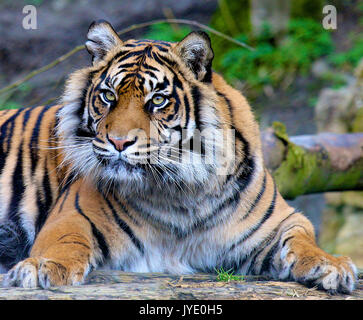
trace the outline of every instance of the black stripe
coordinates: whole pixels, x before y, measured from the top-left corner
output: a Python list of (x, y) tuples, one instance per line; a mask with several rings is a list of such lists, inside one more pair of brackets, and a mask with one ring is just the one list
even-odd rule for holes
[(25, 188), (23, 177), (24, 177), (23, 172), (23, 141), (18, 148), (18, 152), (17, 156), (16, 165), (12, 175), (12, 194), (9, 209), (9, 218), (12, 220), (16, 220), (19, 218), (18, 214), (19, 208), (19, 204), (22, 198)]
[(65, 195), (64, 193), (64, 197), (61, 204), (60, 205), (58, 212), (59, 214), (63, 209), (63, 207), (65, 202), (69, 195), (70, 189), (70, 188), (69, 186), (66, 190)]
[(284, 240), (281, 247), (282, 249), (286, 244), (287, 242), (293, 238), (294, 238), (294, 236), (290, 236), (285, 239)]
[(235, 130), (235, 138), (242, 142), (243, 147), (244, 159), (239, 164), (234, 174), (228, 175), (225, 183), (229, 183), (230, 180), (239, 172), (242, 167), (244, 167), (240, 174), (243, 176), (239, 178), (239, 181), (244, 183), (247, 186), (252, 178), (255, 166), (251, 155), (249, 143), (234, 125), (233, 122), (233, 113), (231, 101), (223, 94), (221, 92), (217, 92), (218, 95), (222, 97), (225, 101), (228, 107), (230, 114), (232, 124), (231, 129)]
[[(161, 91), (166, 89), (170, 84), (170, 83), (166, 76), (164, 76), (163, 80), (164, 81), (160, 83), (160, 82), (157, 83), (155, 88), (153, 89), (159, 90)], [(173, 94), (174, 92), (176, 97), (175, 87), (173, 89), (172, 95), (175, 95)], [(144, 73), (150, 74), (148, 73), (152, 73), (147, 71)], [(157, 79), (155, 75), (154, 77)], [(174, 84), (175, 86), (175, 83)]]
[[(92, 98), (91, 107), (92, 107), (92, 111), (94, 111), (94, 114), (95, 112), (97, 116), (102, 116), (103, 114), (96, 105), (96, 101), (98, 98), (97, 94), (96, 96), (95, 94)], [(89, 120), (91, 119), (87, 119), (87, 126), (89, 130), (90, 125), (92, 125), (92, 121)], [(88, 114), (90, 115), (90, 111)]]
[(157, 47), (160, 51), (165, 52), (169, 52), (169, 50), (168, 49), (163, 47), (159, 45), (155, 45), (155, 47)]
[[(169, 71), (173, 74), (173, 78), (172, 81), (177, 88), (179, 88), (179, 89), (184, 91), (183, 82), (182, 82), (183, 80), (181, 80), (180, 80), (178, 75), (174, 70), (169, 68)], [(185, 80), (184, 78), (184, 82)]]
[(31, 139), (29, 145), (31, 160), (31, 173), (33, 176), (38, 159), (38, 140), (41, 128), (42, 120), (46, 111), (47, 111), (52, 107), (48, 105), (48, 106), (43, 107), (43, 108), (38, 116), (36, 123), (33, 129)]
[(160, 72), (160, 70), (146, 63), (144, 62), (146, 61), (144, 61), (141, 66), (145, 69), (151, 69), (149, 70)]
[(118, 55), (120, 55), (120, 59), (116, 62), (119, 63), (121, 63), (120, 62), (128, 59), (135, 56), (139, 56), (144, 54), (145, 52), (145, 50), (140, 50), (136, 51), (129, 51), (126, 53), (123, 52), (118, 54), (114, 57), (112, 59), (110, 62), (111, 62), (115, 61), (118, 57)]
[(256, 274), (255, 268), (256, 266), (256, 261), (259, 255), (272, 243), (277, 232), (275, 229), (271, 235), (270, 233), (268, 237), (267, 237), (247, 255), (243, 256), (242, 260), (241, 258), (242, 263), (244, 263), (248, 260), (250, 260), (249, 267), (246, 273), (247, 274)]
[[(15, 125), (15, 122), (18, 116), (27, 109), (23, 108), (18, 110), (17, 111), (17, 112), (10, 117), (1, 125), (0, 134), (0, 176), (2, 173), (3, 169), (5, 165), (6, 159), (10, 150), (10, 147), (12, 140), (13, 133)], [(9, 132), (8, 133), (8, 128), (9, 124), (10, 126)], [(6, 148), (5, 145), (5, 141), (6, 143)]]
[[(239, 197), (241, 193), (246, 189), (251, 182), (254, 174), (255, 168), (255, 162), (253, 157), (250, 153), (249, 143), (247, 141), (239, 132), (239, 131), (232, 127), (235, 131), (235, 137), (241, 141), (243, 145), (244, 158), (240, 162), (237, 167), (234, 174), (227, 175), (226, 179), (223, 186), (226, 187), (226, 185), (231, 183), (235, 183), (239, 192), (239, 196), (237, 194), (236, 197)], [(258, 203), (259, 199), (258, 197), (255, 205)], [(265, 187), (264, 185), (262, 191), (264, 191)]]
[(275, 184), (273, 181), (274, 187), (274, 191), (273, 198), (268, 209), (265, 212), (262, 218), (254, 227), (249, 229), (249, 232), (236, 242), (230, 247), (229, 251), (231, 251), (236, 247), (238, 246), (254, 234), (261, 226), (271, 215), (274, 212), (276, 199), (277, 195), (277, 189)]
[[(259, 274), (263, 274), (265, 272), (269, 272), (272, 264), (272, 261), (275, 255), (280, 248), (279, 243), (280, 245), (280, 240), (283, 234), (287, 232), (290, 228), (281, 232), (279, 238), (278, 237), (277, 241), (275, 237), (278, 232), (281, 226), (289, 217), (295, 213), (296, 213), (296, 210), (295, 210), (291, 213), (281, 221), (280, 222), (277, 227), (275, 227), (273, 231), (268, 237), (272, 240), (276, 240), (275, 244), (274, 244), (266, 254), (263, 261), (262, 260), (261, 267), (259, 273)], [(251, 263), (249, 268), (249, 272), (252, 272), (256, 266), (254, 265), (257, 258), (263, 251), (267, 246), (267, 244), (263, 246), (259, 246), (259, 247), (263, 247), (258, 251), (260, 252), (256, 253), (254, 258)], [(284, 246), (289, 239), (294, 238), (292, 237), (294, 236), (286, 238), (281, 247), (281, 248)]]
[[(232, 207), (231, 213), (234, 213), (240, 202), (241, 194), (244, 190), (247, 185), (241, 182), (237, 184), (237, 188), (233, 187), (233, 191), (232, 195), (222, 202), (213, 212), (213, 213), (201, 221), (200, 221), (193, 227), (199, 226), (199, 227), (203, 226), (206, 231), (215, 225), (212, 224), (208, 226), (205, 224), (216, 218), (220, 213), (228, 208)], [(246, 215), (241, 218), (241, 221), (247, 217), (253, 210), (261, 198), (265, 190), (266, 177), (265, 175), (261, 189), (252, 205)], [(238, 183), (238, 178), (237, 181)]]
[(261, 274), (267, 272), (269, 272), (272, 264), (272, 261), (279, 248), (279, 240), (276, 241), (276, 242), (270, 249), (265, 256), (265, 257), (261, 265), (261, 267), (259, 273)]
[(176, 66), (176, 62), (169, 59), (165, 57), (154, 52), (153, 52), (152, 56), (158, 63), (162, 65), (166, 65), (171, 68), (174, 68)]
[(132, 230), (124, 220), (120, 218), (110, 201), (104, 196), (104, 199), (112, 213), (114, 219), (117, 224), (128, 236), (133, 243), (142, 254), (144, 254), (144, 247), (142, 243), (140, 241), (135, 235)]
[(183, 81), (187, 81), (185, 77), (179, 68), (177, 68), (177, 63), (166, 58), (160, 55), (158, 55), (154, 53), (153, 56), (153, 57), (160, 65), (165, 66), (166, 66), (173, 75), (174, 77), (173, 81), (175, 81), (176, 86), (181, 89), (183, 89), (183, 85), (182, 82), (174, 69), (177, 69), (178, 73), (183, 79)]
[(135, 77), (135, 73), (130, 73), (128, 74), (122, 78), (122, 79), (119, 84), (120, 89), (121, 88), (125, 87), (126, 83), (127, 85), (127, 80), (128, 82), (130, 78), (131, 79)]
[(130, 198), (126, 197), (126, 199), (125, 199), (130, 207), (139, 214), (147, 221), (150, 223), (154, 223), (158, 228), (163, 228), (164, 231), (172, 234), (181, 239), (186, 237), (189, 233), (190, 229), (186, 230), (179, 228), (179, 226), (175, 225), (172, 223), (162, 221), (161, 219), (153, 215), (149, 212), (143, 209), (140, 205), (136, 203), (132, 200)]
[(104, 260), (108, 259), (110, 255), (108, 246), (104, 236), (97, 228), (93, 222), (91, 221), (89, 217), (85, 215), (83, 211), (81, 209), (79, 203), (79, 194), (77, 191), (75, 198), (75, 207), (79, 214), (80, 214), (90, 223), (92, 231), (92, 233), (97, 242), (100, 249), (101, 249), (102, 255)]
[[(90, 99), (91, 93), (93, 92), (94, 86), (91, 87), (94, 74), (96, 74), (96, 71), (95, 71), (88, 73), (87, 81), (85, 86), (82, 91), (82, 95), (81, 95), (79, 107), (76, 112), (77, 117), (78, 117), (81, 121), (83, 116), (86, 105), (86, 98)], [(88, 97), (87, 95), (88, 92)]]
[(63, 180), (60, 186), (59, 187), (61, 188), (59, 193), (58, 194), (58, 198), (57, 196), (56, 202), (59, 200), (66, 190), (70, 187), (72, 183), (76, 181), (77, 174), (73, 171), (71, 171)]
[(12, 193), (8, 211), (8, 219), (11, 220), (19, 231), (19, 236), (21, 245), (24, 249), (22, 251), (27, 254), (30, 249), (30, 243), (27, 236), (26, 231), (22, 224), (21, 218), (21, 214), (19, 211), (20, 203), (22, 199), (25, 190), (25, 186), (23, 178), (23, 142), (21, 142), (18, 151), (17, 159), (15, 168), (12, 175)]
[(43, 190), (43, 196), (44, 200), (42, 200), (39, 189), (37, 195), (38, 215), (36, 221), (35, 227), (37, 232), (41, 229), (44, 224), (49, 213), (52, 205), (53, 203), (53, 198), (51, 186), (47, 167), (45, 162), (43, 171), (44, 171), (42, 186)]
[(24, 113), (23, 122), (23, 130), (24, 130), (28, 121), (30, 117), (32, 112), (35, 108), (30, 108)]
[(253, 233), (257, 231), (266, 220), (270, 218), (270, 217), (274, 211), (276, 203), (277, 192), (277, 188), (275, 183), (273, 182), (274, 191), (273, 196), (273, 198), (269, 207), (266, 212), (265, 212), (263, 217), (257, 225), (245, 236), (244, 239), (245, 240), (251, 236), (252, 236)]
[(184, 100), (185, 116), (185, 124), (184, 128), (188, 128), (187, 127), (189, 123), (190, 113), (190, 109), (189, 100), (186, 94), (185, 93), (183, 100)]
[(233, 111), (232, 106), (230, 101), (226, 96), (226, 95), (218, 91), (216, 91), (217, 95), (218, 95), (224, 99), (227, 105), (230, 115), (231, 120), (233, 120)]
[(134, 218), (136, 217), (133, 217), (125, 206), (118, 198), (114, 196), (114, 200), (115, 200), (117, 204), (120, 208), (132, 221), (135, 225), (140, 226), (140, 223)]
[(261, 188), (256, 198), (255, 199), (254, 203), (252, 205), (249, 209), (247, 213), (242, 217), (240, 221), (245, 220), (247, 218), (257, 205), (261, 199), (265, 191), (266, 187), (266, 172), (264, 175), (263, 183)]
[(49, 211), (52, 205), (53, 201), (53, 195), (52, 191), (51, 186), (49, 175), (47, 166), (45, 163), (44, 169), (43, 186), (45, 201), (45, 207), (47, 211)]
[(92, 145), (94, 149), (99, 151), (102, 152), (107, 152), (108, 154), (109, 150), (108, 149), (100, 147), (94, 144), (92, 144)]
[[(119, 69), (126, 69), (135, 67), (135, 63), (133, 62), (131, 63), (124, 63), (117, 66), (118, 68)], [(115, 77), (117, 75), (116, 73)], [(125, 70), (121, 70), (123, 71)]]
[(193, 86), (191, 92), (193, 101), (194, 115), (194, 119), (196, 124), (196, 128), (200, 131), (202, 126), (200, 118), (200, 106), (201, 94), (199, 89), (197, 86)]

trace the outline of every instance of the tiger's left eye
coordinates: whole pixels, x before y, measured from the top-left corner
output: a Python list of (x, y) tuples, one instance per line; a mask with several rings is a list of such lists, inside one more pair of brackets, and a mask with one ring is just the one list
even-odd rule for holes
[(163, 96), (157, 95), (153, 97), (152, 102), (152, 103), (156, 105), (160, 105), (164, 103), (165, 99)]
[(108, 102), (114, 102), (116, 99), (115, 94), (114, 96), (113, 92), (109, 91), (106, 91), (102, 93), (104, 100), (106, 100)]

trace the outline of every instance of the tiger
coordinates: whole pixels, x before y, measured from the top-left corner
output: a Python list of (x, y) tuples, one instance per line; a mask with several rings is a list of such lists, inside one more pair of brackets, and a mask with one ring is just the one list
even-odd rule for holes
[(264, 165), (259, 127), (247, 99), (211, 67), (214, 55), (209, 36), (203, 31), (193, 31), (179, 42), (131, 39), (123, 41), (108, 21), (100, 20), (89, 25), (85, 46), (92, 58), (90, 65), (75, 71), (68, 78), (59, 104), (1, 111), (0, 131), (0, 266), (4, 274), (3, 285), (45, 289), (56, 286), (84, 284), (90, 272), (97, 269), (131, 272), (158, 272), (180, 275), (202, 272), (215, 273), (222, 269), (245, 275), (260, 275), (283, 281), (293, 281), (334, 294), (347, 294), (353, 291), (357, 282), (357, 269), (349, 257), (330, 255), (316, 245), (314, 226), (300, 211), (290, 206), (282, 197), (271, 174)]

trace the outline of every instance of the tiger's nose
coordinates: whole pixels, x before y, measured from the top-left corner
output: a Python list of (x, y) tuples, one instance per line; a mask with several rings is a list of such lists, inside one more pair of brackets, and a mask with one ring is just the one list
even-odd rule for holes
[(132, 140), (120, 138), (116, 138), (114, 137), (108, 136), (109, 141), (113, 144), (116, 149), (116, 150), (120, 151), (120, 152), (124, 150), (128, 147), (132, 145), (136, 142), (136, 139)]

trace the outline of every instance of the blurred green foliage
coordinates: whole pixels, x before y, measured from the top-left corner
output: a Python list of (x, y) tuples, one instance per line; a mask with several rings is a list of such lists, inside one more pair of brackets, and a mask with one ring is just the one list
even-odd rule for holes
[(335, 53), (329, 56), (329, 60), (334, 66), (342, 68), (349, 69), (349, 70), (353, 67), (357, 66), (358, 63), (363, 56), (363, 35), (359, 35), (359, 37), (352, 40), (353, 45), (352, 46), (349, 50), (345, 52)]
[(173, 25), (166, 23), (162, 23), (151, 26), (144, 36), (145, 39), (159, 40), (164, 41), (175, 42), (179, 41), (184, 38), (187, 34), (191, 32), (192, 30), (191, 28), (187, 26), (183, 26)]
[(324, 0), (294, 0), (290, 2), (291, 8), (291, 17), (292, 19), (296, 18), (300, 19), (304, 18), (308, 18), (318, 22), (322, 19), (321, 18), (322, 9), (326, 1)]
[[(219, 5), (216, 11), (213, 15), (210, 22), (211, 27), (219, 31), (235, 38), (242, 33), (247, 34), (251, 33), (252, 29), (250, 18), (250, 0), (241, 0), (237, 1), (219, 0)], [(221, 57), (228, 51), (236, 48), (236, 45), (220, 37), (213, 34), (210, 34), (211, 39), (215, 56), (213, 63), (214, 68), (217, 70), (221, 70)]]
[(23, 105), (16, 101), (19, 101), (26, 100), (27, 94), (31, 93), (32, 89), (33, 89), (31, 85), (27, 83), (22, 83), (24, 84), (20, 85), (17, 89), (12, 91), (6, 95), (1, 95), (0, 98), (0, 110), (13, 109), (17, 109), (23, 107)]
[(265, 30), (259, 36), (255, 37), (250, 35), (242, 34), (236, 37), (239, 40), (247, 43), (256, 49), (255, 51), (250, 51), (243, 48), (236, 48), (226, 51), (221, 57), (221, 70), (228, 80), (232, 81), (237, 79), (246, 81), (249, 86), (253, 88), (257, 88), (267, 84), (276, 85), (288, 76), (299, 74), (306, 74), (309, 70), (313, 61), (322, 56), (332, 53), (334, 46), (329, 32), (323, 29), (320, 24), (311, 19), (294, 19), (289, 22), (287, 34), (280, 42), (276, 43), (274, 36), (270, 33), (268, 25), (265, 26)]

